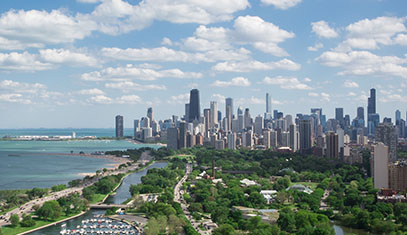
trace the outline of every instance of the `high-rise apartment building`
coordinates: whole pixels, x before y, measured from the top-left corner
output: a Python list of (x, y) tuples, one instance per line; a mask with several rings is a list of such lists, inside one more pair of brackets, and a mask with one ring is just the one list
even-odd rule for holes
[(407, 191), (407, 162), (405, 161), (399, 161), (401, 162), (396, 162), (390, 165), (389, 166), (389, 189), (405, 192)]
[(292, 152), (296, 152), (298, 150), (297, 147), (297, 128), (295, 124), (290, 124), (289, 127), (290, 143), (290, 147), (292, 151)]
[(309, 152), (312, 147), (312, 137), (311, 120), (307, 119), (303, 119), (305, 120), (300, 120), (299, 124), (300, 140), (300, 150), (302, 153), (306, 153)]
[(375, 129), (375, 141), (384, 143), (388, 148), (389, 152), (389, 160), (392, 161), (396, 161), (397, 159), (397, 151), (398, 137), (397, 128), (390, 123), (380, 123)]
[(255, 119), (254, 132), (258, 135), (260, 136), (262, 134), (264, 127), (264, 121), (263, 117), (259, 115)]
[(389, 151), (387, 146), (381, 142), (375, 144), (374, 148), (373, 159), (373, 170), (374, 188), (379, 189), (386, 189), (389, 187), (389, 183), (388, 160), (389, 155), (388, 153)]
[(124, 130), (123, 123), (123, 116), (117, 115), (115, 118), (115, 122), (116, 138), (124, 137), (123, 136), (123, 132), (124, 134), (123, 128)]
[(328, 132), (326, 136), (326, 156), (329, 158), (333, 159), (337, 159), (339, 158), (339, 154), (338, 149), (339, 149), (338, 144), (338, 136), (336, 133), (332, 132)]
[(178, 149), (178, 143), (179, 133), (179, 129), (175, 127), (171, 127), (167, 129), (167, 146), (169, 149), (176, 150)]
[(264, 119), (269, 120), (273, 119), (272, 118), (272, 104), (271, 95), (268, 93), (266, 93), (266, 110), (265, 114)]
[(188, 121), (191, 122), (195, 120), (195, 119), (198, 120), (200, 119), (200, 105), (199, 90), (197, 89), (192, 89), (190, 92), (189, 112), (189, 116)]
[(178, 147), (179, 149), (186, 148), (187, 146), (187, 131), (188, 127), (187, 122), (180, 122), (179, 125), (179, 136)]

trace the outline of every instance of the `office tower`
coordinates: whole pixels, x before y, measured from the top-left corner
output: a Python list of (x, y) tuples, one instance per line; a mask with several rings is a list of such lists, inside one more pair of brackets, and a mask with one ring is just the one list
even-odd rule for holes
[(231, 125), (232, 127), (231, 131), (235, 133), (239, 132), (240, 131), (239, 126), (239, 119), (233, 119)]
[(140, 121), (136, 119), (135, 121), (134, 119), (134, 137), (136, 137), (136, 133), (140, 131)]
[(271, 134), (270, 130), (266, 129), (264, 129), (263, 132), (263, 143), (266, 149), (270, 149), (271, 145), (270, 132)]
[(375, 113), (371, 113), (373, 114), (369, 114), (368, 119), (368, 135), (373, 136), (374, 136), (375, 132), (375, 127), (379, 124), (380, 120), (380, 118), (379, 114)]
[(227, 128), (228, 130), (232, 130), (233, 111), (233, 99), (231, 98), (226, 98), (225, 103), (225, 118), (227, 118), (226, 125), (227, 123)]
[(273, 130), (271, 130), (270, 133), (270, 145), (272, 148), (276, 148), (278, 146), (277, 139), (277, 132)]
[(167, 146), (169, 149), (176, 150), (178, 149), (178, 143), (179, 133), (179, 129), (175, 127), (172, 127), (167, 129)]
[(192, 89), (190, 92), (189, 112), (189, 119), (188, 117), (189, 122), (191, 122), (196, 119), (197, 120), (201, 119), (200, 118), (200, 105), (199, 90), (197, 89)]
[(150, 124), (150, 128), (152, 126), (153, 116), (153, 111), (152, 107), (149, 107), (147, 111), (147, 117), (149, 118)]
[(271, 120), (272, 118), (272, 106), (271, 95), (268, 94), (270, 93), (266, 93), (266, 111), (264, 117), (265, 120)]
[(282, 147), (289, 147), (290, 145), (289, 141), (290, 137), (289, 132), (283, 131), (282, 133), (281, 131), (280, 137), (281, 135), (280, 140), (281, 138), (280, 142)]
[(259, 116), (256, 117), (255, 120), (254, 130), (257, 135), (259, 136), (261, 135), (264, 128), (264, 121), (263, 117), (259, 115)]
[(338, 136), (336, 133), (332, 132), (328, 132), (326, 136), (326, 144), (327, 148), (326, 155), (327, 157), (333, 159), (337, 159), (339, 158), (338, 145)]
[(362, 107), (358, 107), (357, 110), (357, 118), (360, 119), (364, 120), (364, 108)]
[(211, 101), (210, 104), (210, 128), (211, 128), (215, 127), (218, 123), (218, 113), (217, 102), (215, 101)]
[(145, 143), (148, 139), (149, 138), (153, 137), (152, 136), (152, 128), (150, 127), (143, 127), (142, 130), (142, 138), (144, 142), (145, 140)]
[(388, 176), (389, 176), (388, 167), (389, 155), (389, 151), (387, 146), (381, 142), (378, 143), (374, 145), (373, 162), (373, 170), (374, 188), (379, 189), (387, 189), (389, 185)]
[(218, 110), (218, 116), (217, 114), (218, 122), (219, 123), (221, 123), (222, 118), (222, 114), (221, 111)]
[(246, 129), (251, 128), (252, 124), (249, 108), (246, 108), (244, 114), (244, 125)]
[(292, 151), (292, 152), (296, 152), (297, 150), (297, 129), (295, 124), (290, 124), (289, 127), (290, 139), (289, 143), (290, 141), (290, 147)]
[(311, 124), (311, 120), (307, 119), (309, 120), (300, 120), (299, 125), (300, 143), (300, 149), (301, 153), (308, 153), (310, 150), (312, 146), (312, 141)]
[(242, 136), (243, 142), (243, 146), (249, 148), (250, 150), (253, 146), (253, 133), (250, 129), (249, 131), (243, 133)]
[(273, 119), (279, 119), (277, 118), (278, 110), (273, 110)]
[(242, 131), (245, 127), (244, 118), (243, 114), (239, 114), (238, 117), (238, 121), (239, 129), (238, 127), (239, 131)]
[(141, 127), (150, 127), (150, 119), (147, 117), (142, 117), (141, 120)]
[(227, 143), (228, 149), (234, 149), (232, 150), (236, 149), (236, 133), (229, 133), (227, 139), (228, 142)]
[(407, 162), (405, 161), (400, 161), (389, 165), (389, 188), (393, 190), (405, 192), (407, 191)]
[(344, 128), (344, 121), (343, 108), (336, 108), (335, 111), (335, 120), (337, 120), (338, 121), (340, 126), (343, 128)]
[[(224, 117), (228, 117), (230, 114), (232, 120), (234, 114), (232, 113), (234, 112), (233, 105), (233, 99), (229, 97), (230, 98), (226, 98), (225, 101), (225, 114), (226, 116)], [(230, 111), (228, 111), (228, 107), (230, 107)]]
[(123, 116), (117, 115), (115, 118), (115, 122), (116, 134), (116, 138), (124, 137), (123, 136)]
[(343, 158), (344, 144), (344, 130), (340, 128), (339, 127), (336, 131), (336, 133), (338, 136), (338, 147), (339, 157)]
[(376, 113), (376, 91), (373, 87), (370, 91), (370, 96), (368, 99), (367, 113), (368, 133), (370, 136), (374, 135), (374, 128), (379, 124), (374, 121), (376, 120), (372, 120), (376, 117), (372, 115), (375, 115)]
[(393, 162), (397, 160), (397, 149), (398, 137), (397, 128), (390, 123), (380, 123), (375, 129), (375, 141), (377, 142), (381, 142), (387, 146), (389, 151), (389, 160)]
[[(211, 127), (212, 123), (211, 125), (211, 110), (209, 109), (204, 109), (204, 117), (205, 129), (205, 133), (207, 133)], [(206, 137), (208, 136), (206, 135), (205, 135)]]
[(350, 117), (347, 113), (347, 115), (345, 115), (344, 120), (344, 128), (351, 126), (350, 125)]
[(184, 119), (186, 122), (190, 122), (189, 115), (190, 117), (190, 105), (191, 104), (187, 103), (185, 105), (185, 112)]
[(271, 95), (270, 97), (269, 93), (266, 93), (266, 113), (271, 113), (272, 109), (271, 104), (272, 106), (271, 99)]
[(240, 105), (237, 110), (237, 115), (243, 115), (243, 109)]
[(399, 123), (401, 119), (401, 112), (398, 110), (396, 110), (395, 115), (395, 124), (398, 125), (399, 125)]
[(186, 142), (187, 130), (188, 127), (186, 122), (180, 122), (179, 125), (179, 141), (178, 143), (179, 149), (186, 148), (187, 146)]
[(368, 115), (371, 114), (377, 113), (376, 112), (376, 91), (373, 87), (370, 91), (370, 97), (368, 99)]

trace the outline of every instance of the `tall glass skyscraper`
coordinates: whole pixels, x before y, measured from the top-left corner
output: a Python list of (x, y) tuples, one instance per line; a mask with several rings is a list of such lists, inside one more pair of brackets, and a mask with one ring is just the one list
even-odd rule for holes
[(377, 113), (376, 112), (376, 91), (373, 87), (370, 91), (370, 97), (368, 99), (368, 115), (371, 114)]
[(116, 135), (116, 139), (117, 138), (123, 137), (123, 116), (117, 115), (115, 118)]
[(199, 90), (197, 89), (193, 89), (190, 91), (190, 95), (189, 112), (189, 120), (187, 121), (191, 122), (196, 119), (199, 120), (200, 118), (200, 105)]

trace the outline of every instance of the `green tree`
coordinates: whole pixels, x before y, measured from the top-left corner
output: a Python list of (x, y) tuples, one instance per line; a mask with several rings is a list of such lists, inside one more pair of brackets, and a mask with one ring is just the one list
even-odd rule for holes
[(217, 228), (215, 230), (214, 229), (212, 234), (215, 235), (233, 235), (235, 232), (235, 230), (232, 225), (228, 224), (223, 224), (221, 225)]
[(58, 202), (54, 200), (51, 201), (48, 201), (44, 203), (42, 207), (37, 210), (37, 212), (36, 212), (39, 217), (45, 219), (43, 220), (47, 220), (49, 219), (54, 220), (61, 216), (62, 210), (62, 209)]
[(295, 216), (291, 209), (287, 208), (283, 208), (280, 212), (279, 218), (277, 222), (279, 226), (279, 227), (288, 232), (290, 232), (294, 231), (296, 227), (295, 224)]
[(11, 226), (14, 227), (15, 227), (19, 224), (20, 220), (19, 216), (15, 214), (13, 214), (13, 216), (12, 214), (10, 218)]
[(31, 227), (35, 225), (37, 223), (32, 219), (31, 215), (23, 215), (23, 218), (21, 222), (20, 223), (22, 227)]

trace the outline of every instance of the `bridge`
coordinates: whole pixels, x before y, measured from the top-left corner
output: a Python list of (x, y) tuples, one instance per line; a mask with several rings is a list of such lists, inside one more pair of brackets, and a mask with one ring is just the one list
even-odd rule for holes
[(91, 204), (88, 206), (92, 209), (107, 209), (116, 208), (120, 208), (124, 209), (129, 207), (129, 205), (117, 204)]

